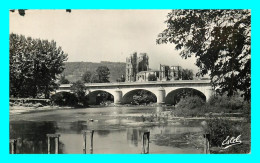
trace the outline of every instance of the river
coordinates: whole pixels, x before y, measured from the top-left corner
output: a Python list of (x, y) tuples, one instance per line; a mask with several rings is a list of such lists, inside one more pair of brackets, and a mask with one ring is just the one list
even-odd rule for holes
[[(47, 153), (47, 139), (46, 134), (60, 134), (59, 143), (59, 153), (70, 154), (79, 154), (83, 153), (83, 145), (84, 143), (82, 130), (94, 130), (93, 143), (93, 154), (106, 153), (138, 154), (142, 152), (142, 135), (143, 131), (150, 131), (149, 153), (159, 153), (157, 154), (170, 153), (175, 154), (180, 153), (184, 154), (189, 153), (203, 153), (203, 143), (202, 130), (200, 125), (200, 121), (190, 120), (182, 120), (178, 119), (169, 121), (166, 121), (165, 113), (172, 109), (168, 107), (153, 107), (143, 106), (127, 107), (124, 106), (120, 107), (95, 107), (80, 109), (65, 109), (17, 114), (10, 114), (10, 139), (18, 139), (17, 146), (17, 153)], [(89, 153), (90, 136), (87, 134), (87, 153)], [(51, 138), (51, 152), (54, 153), (54, 142)]]

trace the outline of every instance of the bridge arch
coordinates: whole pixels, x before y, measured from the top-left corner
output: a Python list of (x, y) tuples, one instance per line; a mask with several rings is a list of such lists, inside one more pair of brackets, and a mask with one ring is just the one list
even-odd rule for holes
[[(210, 83), (210, 80), (191, 80), (183, 81), (185, 80), (181, 81), (176, 81), (154, 82), (139, 82), (111, 83), (91, 83), (86, 84), (87, 90), (86, 89), (86, 94), (88, 94), (98, 90), (107, 92), (113, 95), (114, 97), (114, 104), (121, 104), (122, 98), (124, 96), (129, 92), (132, 91), (139, 89), (143, 89), (151, 92), (156, 95), (157, 103), (160, 104), (164, 104), (165, 102), (165, 98), (171, 96), (172, 92), (172, 91), (176, 90), (180, 88), (192, 88), (201, 92), (206, 96), (207, 101), (214, 92)], [(57, 91), (64, 91), (62, 90), (70, 91), (70, 89), (71, 85), (65, 84), (61, 85)]]
[(88, 94), (88, 104), (93, 105), (98, 105), (104, 102), (110, 101), (113, 102), (114, 100), (114, 96), (113, 92), (108, 91), (104, 90), (96, 90), (92, 91), (89, 91)]
[(180, 99), (185, 96), (197, 96), (201, 97), (205, 102), (207, 99), (206, 95), (200, 90), (193, 88), (187, 88), (183, 87), (185, 88), (180, 88), (169, 91), (166, 95), (165, 99), (165, 103), (168, 104), (174, 105), (179, 102)]
[(137, 98), (139, 96), (145, 97), (141, 99), (144, 99), (139, 101), (142, 103), (146, 103), (153, 102), (153, 103), (157, 102), (157, 98), (156, 94), (151, 91), (151, 90), (143, 88), (136, 88), (124, 93), (124, 95), (122, 97), (121, 103), (124, 104), (130, 104), (134, 102), (134, 98)]

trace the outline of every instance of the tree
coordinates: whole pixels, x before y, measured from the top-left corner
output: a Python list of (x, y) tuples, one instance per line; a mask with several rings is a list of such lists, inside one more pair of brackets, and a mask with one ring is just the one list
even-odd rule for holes
[(79, 103), (83, 106), (87, 106), (88, 105), (87, 101), (88, 101), (86, 94), (86, 87), (83, 82), (79, 80), (79, 81), (74, 82), (71, 87), (72, 92), (76, 95), (77, 98)]
[(58, 75), (62, 73), (64, 69), (64, 63), (67, 59), (67, 54), (64, 53), (61, 48), (56, 46), (56, 42), (54, 41), (49, 42), (48, 40), (33, 39), (29, 37), (27, 38), (21, 35), (14, 34), (10, 34), (9, 51), (10, 78), (10, 95), (16, 97), (34, 97), (45, 95), (45, 98), (49, 98), (49, 93), (58, 87), (58, 86), (55, 82)]
[(98, 81), (100, 83), (108, 83), (109, 81), (109, 74), (110, 74), (109, 70), (107, 66), (101, 66), (97, 68), (96, 73), (97, 71)]
[(82, 79), (82, 81), (85, 83), (91, 83), (92, 75), (93, 74), (89, 71), (87, 71), (83, 74)]
[(182, 69), (182, 76), (181, 74), (182, 80), (193, 80), (193, 71), (188, 69)]
[(156, 96), (152, 93), (146, 90), (139, 90), (135, 93), (137, 94), (133, 96), (133, 102), (136, 104), (141, 104), (145, 103), (145, 104), (153, 102), (153, 103), (156, 102)]
[(57, 93), (53, 95), (52, 95), (50, 99), (52, 103), (60, 106), (76, 106), (78, 103), (78, 99), (75, 94), (68, 92), (59, 92)]
[(201, 75), (202, 76), (209, 73), (213, 85), (220, 87), (223, 92), (227, 92), (229, 96), (233, 95), (236, 91), (242, 91), (245, 99), (250, 101), (251, 97), (251, 19), (251, 15), (250, 10), (174, 10), (168, 14), (166, 22), (168, 27), (162, 33), (161, 32), (156, 40), (158, 44), (167, 43), (171, 43), (175, 44), (175, 49), (180, 50), (180, 55), (186, 59), (192, 55), (195, 55), (197, 59), (196, 64), (200, 69), (197, 75)]
[(156, 74), (149, 74), (148, 77), (148, 81), (156, 81), (157, 79), (158, 78), (154, 75)]
[(69, 84), (70, 83), (68, 79), (65, 78), (65, 75), (61, 75), (59, 83), (62, 84)]
[(91, 83), (99, 83), (99, 77), (97, 73), (93, 73), (91, 77)]
[(175, 90), (174, 97), (173, 95), (174, 104), (178, 103), (181, 99), (188, 97), (192, 97), (197, 96), (204, 100), (205, 102), (206, 100), (206, 98), (204, 94), (199, 91), (195, 90), (196, 89), (185, 88), (183, 89), (179, 89)]

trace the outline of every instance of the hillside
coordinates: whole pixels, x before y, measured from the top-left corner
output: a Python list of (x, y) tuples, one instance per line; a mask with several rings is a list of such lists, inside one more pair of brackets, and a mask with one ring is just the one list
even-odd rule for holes
[(71, 82), (74, 82), (81, 79), (82, 74), (86, 71), (88, 71), (95, 72), (98, 67), (101, 66), (106, 66), (109, 68), (110, 72), (110, 79), (109, 77), (110, 82), (116, 82), (116, 79), (120, 78), (123, 75), (125, 75), (125, 72), (126, 64), (122, 62), (107, 62), (101, 61), (100, 63), (86, 62), (65, 62), (65, 69), (63, 73), (67, 79)]

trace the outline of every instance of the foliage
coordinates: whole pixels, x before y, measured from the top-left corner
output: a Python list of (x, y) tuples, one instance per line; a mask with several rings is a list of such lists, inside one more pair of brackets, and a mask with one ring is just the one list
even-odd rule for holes
[(92, 77), (92, 73), (90, 71), (86, 71), (83, 75), (81, 80), (85, 83), (91, 83)]
[(104, 66), (99, 66), (101, 67), (98, 67), (96, 71), (97, 73), (99, 83), (109, 83), (109, 75), (110, 73), (108, 67)]
[(51, 102), (54, 104), (61, 106), (76, 106), (78, 104), (78, 100), (75, 94), (74, 94), (67, 92), (59, 92), (51, 96)]
[(185, 99), (187, 97), (195, 96), (199, 97), (204, 100), (206, 100), (206, 99), (205, 95), (198, 91), (193, 89), (187, 88), (183, 89), (178, 89), (174, 91), (174, 94), (172, 100), (174, 100), (174, 104), (178, 103), (181, 99)]
[(97, 95), (96, 100), (96, 104), (105, 104), (109, 102), (110, 102), (110, 103), (114, 101), (114, 99), (113, 95), (107, 92), (101, 92)]
[(57, 75), (63, 72), (64, 68), (63, 62), (67, 60), (67, 54), (64, 54), (61, 48), (56, 46), (56, 42), (54, 41), (49, 42), (48, 40), (33, 39), (29, 37), (25, 39), (25, 36), (14, 34), (10, 34), (9, 51), (10, 57), (9, 55), (10, 63), (9, 61), (10, 69), (10, 95), (16, 97), (32, 97), (34, 98), (43, 94), (45, 95), (45, 99), (49, 97), (50, 92), (57, 88), (57, 84), (55, 82)]
[(190, 57), (191, 55), (195, 55), (197, 59), (196, 64), (200, 69), (200, 72), (196, 75), (204, 75), (209, 73), (212, 83), (214, 87), (220, 87), (223, 92), (227, 92), (228, 96), (232, 96), (235, 92), (239, 90), (243, 92), (243, 95), (246, 100), (251, 100), (251, 22), (251, 14), (250, 10), (173, 10), (167, 17), (167, 29), (158, 35), (157, 44), (168, 43), (176, 44), (175, 49), (180, 50), (180, 55), (184, 58)]
[(247, 102), (249, 101), (244, 101), (242, 108), (242, 112), (245, 117), (246, 117), (247, 121), (250, 121), (251, 123), (251, 103)]
[(204, 105), (205, 103), (205, 101), (201, 98), (197, 96), (190, 96), (188, 97), (182, 98), (176, 106), (177, 110), (179, 108), (184, 109), (182, 108), (186, 108), (190, 110), (197, 108), (195, 107), (200, 107)]
[(93, 73), (91, 77), (91, 83), (100, 83), (98, 74), (97, 73)]
[(78, 100), (79, 104), (83, 106), (87, 106), (88, 105), (87, 100), (88, 102), (88, 98), (85, 92), (86, 92), (86, 87), (82, 81), (76, 81), (78, 82), (74, 82), (71, 87), (72, 92), (74, 93)]
[(249, 102), (244, 100), (243, 98), (238, 95), (233, 96), (229, 97), (225, 95), (225, 96), (214, 96), (209, 99), (206, 103), (204, 102), (202, 103), (201, 99), (198, 98), (200, 97), (190, 97), (182, 98), (173, 111), (174, 115), (179, 116), (193, 116), (191, 117), (198, 116), (205, 116), (209, 115), (213, 113), (217, 113), (222, 116), (223, 116), (224, 113), (239, 113), (243, 115), (249, 122), (251, 118), (251, 106)]
[(189, 69), (182, 69), (181, 76), (182, 80), (193, 80), (193, 71)]
[(65, 78), (65, 75), (61, 75), (59, 83), (62, 84), (69, 84), (70, 83), (68, 79)]
[(220, 96), (213, 96), (209, 98), (208, 103), (210, 106), (218, 108), (233, 110), (237, 110), (243, 108), (244, 103), (245, 103), (243, 99), (243, 98), (238, 95), (234, 95), (230, 97), (227, 96), (227, 95), (224, 95)]
[(149, 74), (148, 77), (148, 81), (156, 81), (157, 79), (156, 75), (154, 74)]
[(144, 90), (138, 90), (136, 94), (136, 95), (133, 96), (133, 103), (136, 104), (143, 104), (143, 103), (147, 104), (152, 102), (156, 102), (156, 96), (152, 93), (148, 91)]
[[(64, 73), (67, 79), (72, 82), (76, 82), (77, 80), (81, 80), (81, 79), (80, 75), (85, 73), (86, 69), (92, 73), (92, 75), (96, 74), (96, 69), (100, 66), (104, 66), (108, 67), (110, 73), (109, 80), (111, 82), (116, 82), (117, 80), (117, 79), (121, 78), (122, 75), (125, 74), (126, 64), (121, 62), (103, 62), (99, 63), (85, 62), (66, 62), (65, 64), (65, 68)], [(96, 77), (91, 77), (94, 78)]]
[(210, 142), (212, 146), (221, 146), (223, 140), (225, 140), (228, 135), (239, 135), (239, 133), (233, 133), (232, 127), (234, 126), (230, 125), (230, 121), (226, 119), (222, 118), (214, 118), (212, 119), (207, 121), (208, 127), (208, 132), (210, 135)]
[(211, 148), (212, 147), (220, 147), (222, 146), (222, 142), (228, 137), (226, 136), (232, 137), (236, 137), (240, 135), (241, 135), (241, 138), (242, 144), (231, 147), (223, 151), (213, 151), (213, 153), (248, 153), (252, 150), (250, 150), (251, 132), (251, 123), (247, 123), (243, 122), (233, 121), (227, 118), (218, 118), (214, 117), (212, 118), (207, 120), (207, 127), (206, 132), (210, 134), (209, 140)]

